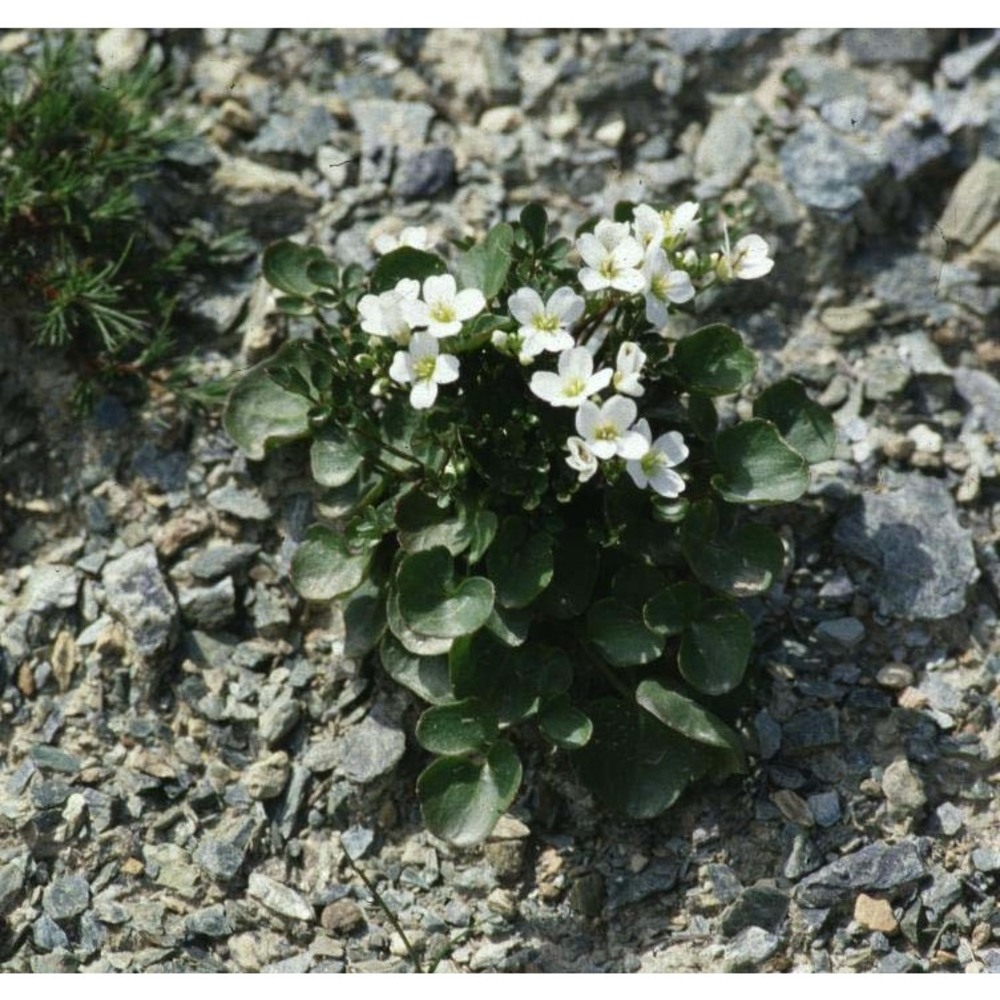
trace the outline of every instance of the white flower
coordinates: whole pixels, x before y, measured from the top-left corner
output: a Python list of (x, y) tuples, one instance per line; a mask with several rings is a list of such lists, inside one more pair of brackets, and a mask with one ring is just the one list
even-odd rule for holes
[(636, 404), (630, 399), (615, 394), (599, 407), (588, 400), (581, 403), (576, 416), (576, 428), (594, 455), (600, 459), (608, 459), (618, 455), (626, 459), (640, 459), (649, 447), (649, 440), (631, 428), (637, 413)]
[(578, 473), (578, 481), (582, 483), (587, 481), (596, 473), (598, 466), (597, 458), (583, 439), (576, 436), (570, 436), (566, 442), (570, 453), (566, 460), (567, 464)]
[(645, 391), (639, 381), (639, 377), (647, 356), (634, 342), (626, 341), (621, 344), (618, 352), (616, 362), (616, 370), (613, 377), (613, 386), (617, 392), (628, 396), (639, 397), (643, 395)]
[(565, 285), (553, 292), (547, 303), (543, 303), (539, 294), (531, 287), (522, 287), (509, 298), (508, 307), (511, 314), (521, 325), (518, 331), (522, 339), (520, 350), (522, 357), (532, 358), (545, 351), (561, 351), (574, 347), (574, 340), (567, 328), (582, 316), (585, 305), (584, 300)]
[(647, 444), (649, 450), (637, 460), (628, 461), (625, 468), (639, 489), (651, 486), (654, 491), (667, 498), (674, 498), (684, 491), (686, 484), (679, 474), (673, 471), (672, 467), (678, 465), (688, 457), (689, 452), (680, 433), (676, 431), (667, 432), (653, 442), (648, 422), (642, 418), (635, 426), (635, 430)]
[(721, 257), (716, 266), (717, 273), (722, 280), (730, 280), (734, 277), (746, 280), (752, 280), (767, 275), (772, 269), (775, 263), (769, 256), (769, 248), (765, 240), (758, 235), (752, 234), (742, 237), (730, 250), (728, 232), (725, 232), (725, 243)]
[(397, 237), (389, 234), (383, 234), (377, 237), (374, 242), (374, 247), (377, 253), (384, 255), (402, 247), (408, 247), (423, 251), (428, 249), (428, 230), (420, 225), (415, 227), (405, 227)]
[(422, 299), (406, 300), (403, 304), (403, 315), (413, 328), (425, 327), (432, 336), (439, 338), (455, 335), (460, 332), (463, 322), (481, 312), (486, 304), (483, 294), (480, 290), (471, 288), (458, 292), (455, 277), (447, 275), (427, 277), (422, 286)]
[(646, 318), (654, 326), (662, 328), (668, 321), (667, 302), (680, 303), (690, 301), (696, 294), (689, 275), (685, 271), (672, 268), (663, 249), (658, 247), (648, 254), (642, 271), (647, 285), (645, 294)]
[(404, 317), (402, 309), (403, 302), (416, 299), (419, 293), (419, 283), (412, 279), (402, 279), (395, 288), (377, 295), (368, 294), (362, 297), (358, 303), (358, 312), (361, 319), (361, 327), (363, 331), (375, 336), (391, 337), (404, 342), (410, 333), (410, 326)]
[(537, 396), (555, 406), (576, 407), (582, 404), (589, 396), (601, 391), (611, 382), (613, 372), (608, 368), (593, 372), (593, 357), (585, 347), (575, 347), (561, 353), (558, 360), (558, 372), (535, 372), (531, 378), (530, 389)]
[(684, 202), (671, 211), (663, 212), (664, 238), (670, 241), (672, 245), (681, 242), (698, 221), (697, 216), (700, 206), (695, 202)]
[(429, 333), (418, 331), (413, 334), (407, 351), (397, 351), (389, 370), (390, 377), (399, 384), (412, 383), (410, 402), (415, 409), (425, 409), (430, 407), (436, 399), (438, 385), (457, 381), (459, 374), (459, 363), (457, 358), (448, 354), (440, 354), (438, 341)]
[(577, 249), (587, 266), (580, 271), (579, 278), (582, 285), (587, 291), (595, 291), (606, 288), (612, 288), (632, 294), (642, 291), (645, 282), (637, 268), (643, 257), (643, 248), (629, 233), (627, 224), (602, 220), (596, 224), (594, 232), (581, 235), (577, 241)]
[(647, 253), (651, 247), (659, 246), (665, 236), (664, 219), (663, 215), (651, 206), (644, 204), (640, 204), (633, 209), (633, 235)]

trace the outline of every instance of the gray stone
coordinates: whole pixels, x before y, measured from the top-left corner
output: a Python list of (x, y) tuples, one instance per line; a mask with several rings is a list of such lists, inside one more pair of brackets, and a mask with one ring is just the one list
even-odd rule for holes
[(85, 912), (80, 919), (80, 930), (79, 951), (85, 955), (95, 955), (106, 945), (108, 935), (106, 929), (91, 912)]
[(310, 744), (302, 759), (304, 764), (311, 770), (317, 773), (327, 773), (335, 768), (340, 756), (340, 747), (337, 741), (326, 739)]
[(405, 735), (398, 725), (376, 706), (359, 724), (348, 729), (340, 741), (340, 758), (338, 766), (341, 774), (351, 781), (362, 784), (372, 781), (390, 772), (402, 757), (405, 750)]
[(193, 861), (213, 878), (226, 881), (235, 877), (242, 866), (244, 855), (243, 849), (226, 840), (216, 840), (207, 837), (198, 845), (193, 854)]
[(178, 625), (178, 611), (176, 603), (160, 571), (155, 548), (152, 543), (147, 543), (104, 565), (102, 577), (105, 589), (105, 607), (128, 628), (138, 653), (145, 658), (155, 658), (167, 653), (175, 641)]
[(855, 270), (866, 275), (876, 274), (872, 286), (874, 295), (885, 303), (893, 306), (899, 313), (921, 323), (927, 318), (942, 319), (954, 314), (955, 308), (937, 296), (936, 287), (941, 270), (940, 262), (925, 254), (915, 253), (896, 254), (889, 259), (874, 253), (860, 255)]
[(336, 123), (329, 111), (321, 105), (313, 104), (296, 109), (292, 114), (272, 114), (258, 134), (247, 146), (255, 153), (287, 153), (310, 157), (315, 155), (320, 146), (328, 142), (336, 127)]
[(223, 543), (205, 549), (192, 559), (189, 567), (192, 574), (197, 579), (210, 581), (242, 571), (260, 551), (260, 546), (252, 543)]
[(43, 914), (32, 926), (32, 935), (35, 946), (44, 951), (53, 951), (58, 948), (68, 948), (69, 940), (66, 934), (58, 924), (47, 914)]
[(811, 207), (828, 211), (846, 211), (856, 206), (863, 198), (865, 189), (882, 169), (882, 165), (856, 145), (840, 136), (833, 130), (820, 122), (806, 122), (783, 146), (779, 159), (784, 176), (799, 199)]
[(732, 937), (752, 926), (776, 932), (784, 921), (788, 913), (789, 899), (787, 892), (772, 886), (764, 885), (756, 885), (747, 888), (737, 900), (723, 913), (720, 923), (720, 928), (725, 937)]
[(251, 798), (259, 800), (266, 800), (275, 798), (282, 793), (288, 781), (290, 773), (290, 762), (287, 752), (278, 751), (251, 765), (245, 772), (243, 781)]
[(59, 748), (43, 744), (33, 747), (30, 754), (32, 760), (40, 769), (57, 771), (68, 774), (77, 774), (80, 769), (80, 760), (76, 757)]
[(184, 587), (178, 589), (178, 604), (186, 622), (194, 626), (211, 631), (221, 629), (231, 621), (235, 613), (236, 596), (233, 581), (229, 576), (211, 585), (203, 587)]
[(743, 887), (737, 874), (731, 867), (721, 864), (713, 863), (706, 866), (707, 874), (711, 883), (713, 895), (718, 903), (725, 905), (732, 903), (738, 899), (743, 891)]
[(956, 506), (946, 483), (941, 480), (914, 474), (897, 477), (898, 487), (882, 494), (866, 492), (840, 520), (835, 529), (835, 541), (845, 551), (875, 565), (880, 573), (874, 585), (880, 614), (914, 620), (938, 619), (959, 613), (966, 605), (967, 588), (978, 576), (971, 533), (959, 524)]
[(753, 163), (755, 155), (754, 140), (754, 127), (757, 114), (743, 102), (737, 101), (714, 113), (696, 152), (695, 165), (700, 180), (696, 194), (700, 197), (716, 196), (736, 185)]
[(781, 746), (782, 730), (780, 725), (767, 710), (763, 708), (754, 719), (754, 724), (757, 735), (761, 757), (765, 760), (770, 760), (777, 754)]
[(395, 194), (406, 200), (424, 199), (432, 197), (452, 185), (455, 177), (455, 156), (450, 148), (438, 146), (408, 154), (401, 162), (394, 185)]
[(1000, 31), (995, 30), (991, 36), (979, 42), (957, 51), (945, 55), (940, 62), (940, 68), (950, 84), (959, 84), (965, 82), (1000, 46)]
[(843, 37), (844, 46), (853, 61), (861, 65), (885, 62), (922, 63), (931, 59), (933, 50), (928, 30), (913, 28), (886, 29), (882, 28), (859, 28), (845, 30)]
[(189, 853), (176, 844), (165, 843), (144, 845), (143, 853), (147, 866), (157, 884), (170, 888), (186, 898), (193, 898), (201, 892), (200, 876), (196, 867), (192, 865)]
[(898, 974), (919, 971), (919, 961), (908, 954), (893, 949), (880, 960), (874, 971), (881, 974)]
[(820, 622), (816, 627), (816, 633), (818, 637), (836, 646), (847, 649), (852, 649), (859, 645), (865, 636), (865, 626), (860, 620), (854, 617), (846, 617)]
[(899, 758), (886, 767), (882, 780), (882, 790), (891, 811), (903, 815), (908, 815), (919, 811), (926, 805), (927, 799), (921, 779), (912, 769), (906, 758)]
[(996, 974), (1000, 973), (1000, 948), (990, 948), (988, 949), (981, 949), (978, 954), (980, 959), (983, 963), (987, 973)]
[(920, 898), (925, 908), (929, 911), (928, 916), (929, 922), (936, 923), (952, 905), (961, 899), (965, 885), (957, 873), (947, 871), (939, 866), (931, 870), (932, 883), (921, 892)]
[(745, 929), (726, 947), (723, 956), (723, 971), (728, 972), (753, 971), (776, 953), (781, 945), (781, 939), (763, 928), (751, 926)]
[(185, 919), (185, 927), (188, 933), (216, 938), (229, 936), (234, 929), (223, 905), (217, 904), (194, 912)]
[(956, 368), (954, 372), (954, 386), (956, 391), (970, 409), (963, 431), (980, 430), (1000, 438), (1000, 382), (986, 372), (965, 368)]
[(782, 728), (783, 746), (786, 752), (791, 754), (811, 751), (839, 744), (840, 738), (838, 712), (832, 708), (807, 710), (796, 713)]
[(989, 847), (979, 847), (972, 850), (971, 856), (974, 867), (979, 871), (989, 873), (1000, 871), (1000, 849)]
[(964, 815), (963, 810), (948, 801), (939, 805), (935, 812), (941, 827), (942, 832), (947, 836), (953, 836), (961, 830), (964, 824)]
[(209, 493), (207, 499), (210, 504), (218, 510), (230, 514), (243, 520), (256, 521), (269, 520), (272, 516), (271, 508), (256, 490), (244, 489), (230, 483)]
[(679, 874), (679, 865), (672, 857), (655, 858), (639, 874), (618, 874), (608, 880), (607, 890), (608, 910), (613, 913), (653, 895), (668, 891), (676, 884)]
[(830, 827), (840, 821), (842, 815), (838, 793), (832, 790), (808, 796), (807, 803), (817, 824), (822, 827)]
[(308, 952), (302, 952), (263, 966), (261, 972), (267, 974), (303, 974), (308, 972), (314, 963), (314, 956)]
[(723, 28), (673, 28), (667, 30), (667, 37), (670, 47), (683, 55), (690, 55), (704, 52), (713, 54), (749, 45), (772, 29), (748, 28)]
[(261, 713), (258, 724), (260, 738), (269, 747), (276, 745), (288, 735), (297, 724), (301, 715), (301, 707), (299, 702), (290, 697), (280, 697), (272, 703)]
[(938, 223), (945, 240), (954, 240), (968, 247), (972, 246), (996, 221), (1000, 213), (1000, 161), (987, 157), (980, 157), (960, 178)]
[(357, 860), (364, 856), (374, 840), (374, 830), (354, 824), (342, 832), (340, 836), (340, 844), (353, 860)]
[(469, 967), (472, 971), (480, 971), (498, 966), (504, 961), (509, 953), (517, 944), (517, 940), (504, 940), (495, 942), (488, 942), (480, 946), (471, 956)]
[(164, 493), (183, 491), (187, 489), (187, 453), (182, 451), (163, 452), (150, 442), (144, 442), (135, 452), (132, 462), (132, 472), (134, 476), (141, 477)]
[(72, 608), (76, 606), (80, 575), (74, 567), (66, 565), (36, 565), (32, 570), (21, 599), (24, 610), (30, 613), (44, 614), (56, 609)]
[(925, 136), (916, 133), (904, 125), (890, 131), (884, 138), (885, 149), (896, 177), (901, 181), (909, 180), (925, 168), (942, 160), (950, 153), (951, 145), (946, 137), (937, 131)]
[(312, 922), (315, 917), (313, 909), (299, 893), (287, 886), (257, 872), (252, 872), (249, 878), (248, 894), (270, 910), (288, 918)]
[(831, 863), (803, 879), (795, 888), (793, 896), (800, 905), (808, 907), (821, 907), (834, 906), (849, 900), (859, 891), (887, 893), (911, 885), (925, 876), (927, 871), (917, 844), (910, 839), (891, 846), (875, 843)]
[(26, 854), (9, 861), (0, 867), (0, 913), (6, 912), (11, 906), (22, 890), (27, 870), (28, 856)]
[(57, 878), (47, 886), (43, 894), (42, 903), (44, 912), (57, 921), (73, 919), (85, 911), (90, 904), (90, 888), (86, 879), (78, 875), (65, 875)]
[(359, 930), (365, 926), (366, 922), (363, 912), (356, 902), (346, 897), (332, 902), (325, 906), (320, 917), (320, 924), (325, 930), (338, 937), (349, 935)]
[(258, 632), (266, 638), (279, 638), (284, 635), (291, 621), (289, 609), (280, 591), (258, 582), (254, 587), (252, 612), (255, 626)]
[(362, 159), (360, 182), (364, 184), (376, 181), (386, 182), (389, 177), (396, 149), (412, 150), (420, 148), (424, 145), (429, 127), (435, 113), (431, 106), (420, 102), (401, 102), (377, 99), (351, 101), (350, 110), (360, 134), (361, 155)]

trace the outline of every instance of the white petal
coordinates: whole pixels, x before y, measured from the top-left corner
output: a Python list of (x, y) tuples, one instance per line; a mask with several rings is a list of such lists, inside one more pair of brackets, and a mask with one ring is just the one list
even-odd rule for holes
[(672, 270), (669, 275), (667, 287), (667, 296), (673, 303), (684, 303), (694, 298), (695, 291), (689, 275), (684, 270)]
[(655, 295), (650, 293), (645, 296), (646, 312), (646, 318), (649, 323), (655, 327), (661, 328), (667, 324), (669, 318), (669, 314), (665, 303)]
[(409, 352), (414, 361), (430, 357), (437, 357), (439, 353), (439, 347), (437, 341), (429, 332), (419, 331), (414, 333), (409, 346)]
[(454, 277), (449, 274), (428, 277), (423, 284), (423, 299), (429, 303), (443, 300), (450, 303), (454, 300), (456, 293), (456, 283)]
[(427, 325), (428, 332), (434, 337), (440, 339), (451, 336), (457, 335), (461, 330), (462, 324), (458, 321), (454, 321), (446, 323), (441, 323), (436, 321), (430, 320)]
[(661, 452), (665, 457), (670, 466), (681, 464), (689, 455), (689, 451), (680, 433), (676, 431), (671, 431), (659, 436), (652, 445), (652, 449)]
[(592, 268), (599, 268), (608, 256), (607, 250), (603, 243), (592, 233), (585, 233), (580, 236), (576, 243), (577, 251), (584, 262)]
[(510, 313), (520, 324), (530, 326), (533, 320), (544, 308), (542, 300), (537, 291), (529, 287), (522, 287), (509, 297), (507, 305)]
[(588, 442), (592, 451), (597, 458), (606, 460), (614, 457), (617, 451), (616, 442), (602, 439), (603, 440), (593, 440)]
[(594, 269), (588, 267), (581, 269), (578, 275), (580, 283), (585, 290), (591, 292), (610, 287), (610, 281)]
[(635, 424), (632, 429), (639, 434), (649, 443), (652, 441), (651, 430), (647, 418), (640, 418)]
[(634, 268), (642, 263), (644, 256), (644, 249), (633, 237), (626, 237), (613, 249), (612, 256), (616, 268)]
[(629, 460), (626, 465), (626, 470), (635, 484), (640, 489), (645, 489), (648, 484), (648, 479), (639, 460)]
[(642, 435), (632, 431), (628, 431), (620, 435), (616, 443), (617, 454), (624, 458), (633, 460), (642, 458), (649, 450), (649, 443)]
[(592, 441), (600, 420), (600, 411), (596, 404), (588, 400), (584, 400), (577, 410), (575, 421), (576, 430), (588, 443)]
[(432, 406), (437, 396), (437, 386), (432, 380), (426, 379), (422, 379), (415, 382), (410, 393), (410, 403), (416, 409), (425, 409)]
[(639, 270), (627, 269), (618, 272), (611, 282), (611, 287), (630, 294), (637, 294), (643, 292), (646, 287), (646, 280)]
[(433, 377), (436, 382), (440, 384), (447, 384), (456, 381), (459, 377), (459, 361), (454, 355), (444, 354), (438, 357)]
[(554, 372), (534, 372), (529, 385), (530, 389), (536, 396), (553, 405), (566, 405), (561, 398), (562, 379)]
[(403, 317), (411, 327), (426, 327), (429, 321), (430, 315), (430, 311), (428, 306), (425, 302), (418, 300), (406, 299), (401, 302), (400, 306)]
[(656, 492), (667, 498), (674, 498), (684, 491), (686, 484), (679, 474), (668, 468), (657, 465), (649, 477), (650, 484)]
[(404, 278), (397, 283), (392, 292), (402, 299), (418, 299), (420, 291), (420, 283), (414, 279)]
[(555, 290), (550, 297), (545, 310), (558, 316), (563, 326), (569, 326), (582, 316), (585, 306), (585, 300), (568, 287), (564, 286)]
[(389, 376), (398, 383), (403, 384), (412, 381), (413, 375), (413, 369), (412, 360), (409, 354), (404, 351), (396, 351), (389, 370)]
[(636, 420), (637, 412), (637, 406), (632, 400), (622, 396), (615, 395), (605, 402), (601, 408), (602, 420), (610, 421), (620, 433), (626, 432)]
[(486, 302), (484, 295), (479, 289), (469, 288), (461, 291), (455, 296), (454, 305), (456, 315), (459, 320), (466, 320), (476, 315), (485, 308)]
[(561, 353), (558, 360), (558, 369), (560, 377), (564, 379), (571, 376), (588, 379), (593, 371), (593, 359), (588, 350), (582, 347), (574, 347)]
[(609, 368), (604, 368), (595, 373), (587, 379), (587, 395), (592, 395), (600, 392), (606, 388), (611, 382), (613, 375), (613, 371)]
[(595, 238), (609, 251), (613, 250), (629, 237), (629, 226), (625, 223), (617, 223), (606, 219), (598, 222), (594, 230)]

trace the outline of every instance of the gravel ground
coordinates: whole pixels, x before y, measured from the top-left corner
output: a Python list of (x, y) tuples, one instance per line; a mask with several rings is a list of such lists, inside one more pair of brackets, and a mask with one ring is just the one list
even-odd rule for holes
[[(408, 740), (417, 706), (344, 648), (342, 622), (304, 607), (287, 584), (288, 560), (311, 517), (312, 492), (295, 448), (251, 464), (235, 451), (214, 417), (190, 413), (162, 391), (141, 407), (107, 397), (85, 423), (66, 413), (68, 371), (27, 351), (0, 315), (0, 970), (372, 972), (412, 969), (406, 945), (348, 858), (380, 892), (412, 944), (442, 971), (1000, 971), (1000, 640), (1000, 451), (1000, 33), (945, 30), (408, 31), (117, 30), (89, 34), (103, 72), (130, 66), (150, 52), (175, 80), (172, 102), (200, 135), (171, 152), (177, 183), (150, 199), (182, 199), (217, 228), (247, 228), (257, 250), (196, 308), (213, 330), (195, 361), (200, 377), (223, 376), (266, 355), (281, 329), (259, 275), (259, 249), (275, 238), (299, 235), (347, 262), (371, 262), (374, 236), (423, 223), (437, 242), (472, 234), (539, 198), (568, 229), (620, 199), (751, 197), (777, 262), (772, 275), (719, 301), (763, 357), (763, 378), (795, 374), (835, 413), (840, 439), (836, 459), (818, 468), (807, 500), (777, 517), (795, 547), (795, 570), (752, 610), (759, 624), (758, 688), (747, 726), (756, 761), (749, 778), (690, 795), (657, 822), (626, 824), (604, 813), (540, 747), (529, 755), (523, 796), (482, 849), (457, 851), (422, 831), (413, 790), (422, 755)], [(0, 50), (37, 45), (35, 34), (6, 32)]]

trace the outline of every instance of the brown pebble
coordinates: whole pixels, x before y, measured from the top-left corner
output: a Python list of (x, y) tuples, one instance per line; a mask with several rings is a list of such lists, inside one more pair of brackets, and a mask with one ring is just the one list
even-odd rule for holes
[(869, 930), (882, 932), (887, 935), (894, 934), (898, 929), (898, 923), (894, 916), (890, 903), (884, 899), (879, 899), (860, 893), (856, 900), (854, 910), (854, 918), (860, 925)]
[(329, 932), (339, 934), (350, 934), (358, 930), (365, 925), (365, 918), (359, 906), (352, 900), (345, 898), (333, 902), (324, 907), (320, 919), (321, 926)]

